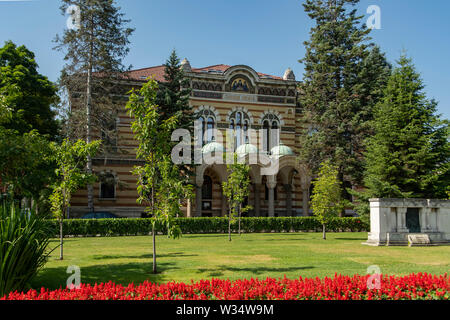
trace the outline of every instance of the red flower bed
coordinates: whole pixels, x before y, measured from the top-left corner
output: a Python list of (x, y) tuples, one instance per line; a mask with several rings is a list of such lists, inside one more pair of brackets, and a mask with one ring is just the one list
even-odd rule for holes
[(439, 276), (419, 273), (401, 277), (384, 275), (380, 277), (378, 289), (369, 289), (368, 284), (369, 275), (363, 276), (359, 275), (347, 276), (336, 275), (332, 278), (321, 278), (278, 279), (268, 278), (264, 280), (255, 279), (230, 281), (217, 279), (207, 280), (201, 280), (190, 284), (171, 282), (164, 284), (156, 284), (147, 282), (137, 285), (131, 284), (124, 286), (110, 282), (92, 285), (83, 283), (79, 289), (62, 289), (51, 291), (43, 288), (39, 291), (33, 290), (23, 293), (13, 292), (0, 300), (144, 300), (148, 299), (157, 300), (230, 300), (321, 300), (391, 300), (434, 299), (449, 300), (450, 279), (447, 274)]

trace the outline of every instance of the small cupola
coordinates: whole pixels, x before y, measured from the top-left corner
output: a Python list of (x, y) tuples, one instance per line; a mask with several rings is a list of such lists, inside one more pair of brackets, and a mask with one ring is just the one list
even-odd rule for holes
[(288, 68), (285, 72), (283, 76), (283, 80), (288, 80), (295, 81), (295, 77), (294, 73), (291, 68)]
[(290, 147), (287, 146), (282, 143), (279, 144), (281, 145), (276, 146), (271, 149), (271, 156), (277, 158), (279, 158), (285, 156), (294, 156), (295, 154)]
[(192, 72), (192, 69), (190, 64), (188, 60), (185, 58), (181, 63), (181, 69), (185, 72)]

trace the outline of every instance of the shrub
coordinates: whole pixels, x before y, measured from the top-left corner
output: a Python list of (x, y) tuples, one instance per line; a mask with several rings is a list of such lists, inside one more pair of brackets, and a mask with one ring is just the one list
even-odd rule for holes
[(9, 204), (3, 204), (0, 208), (0, 295), (4, 295), (11, 291), (19, 290), (23, 290), (30, 281), (45, 264), (48, 254), (46, 251), (52, 233), (49, 224), (38, 215), (33, 212), (25, 212), (19, 209), (15, 205)]
[[(64, 220), (64, 234), (74, 236), (122, 236), (149, 235), (151, 231), (151, 223), (150, 219), (144, 218), (131, 218), (129, 219), (76, 219)], [(250, 233), (273, 232), (298, 232), (317, 231), (321, 230), (321, 223), (314, 217), (248, 217), (242, 218), (241, 225), (242, 232)], [(202, 217), (190, 218), (180, 217), (175, 219), (184, 234), (215, 233), (228, 233), (228, 221), (227, 217)], [(332, 232), (347, 231), (355, 231), (359, 232), (368, 230), (368, 225), (358, 218), (348, 217), (341, 218), (337, 217), (330, 220), (328, 230)], [(59, 228), (57, 220), (47, 220), (47, 224), (51, 230), (51, 236), (57, 237)], [(161, 233), (165, 233), (164, 228), (162, 224), (157, 224), (156, 230)], [(237, 232), (238, 226), (236, 221), (232, 225), (232, 231)]]

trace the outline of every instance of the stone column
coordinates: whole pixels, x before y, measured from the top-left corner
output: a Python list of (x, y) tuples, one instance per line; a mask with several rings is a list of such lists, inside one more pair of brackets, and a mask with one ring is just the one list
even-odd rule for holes
[(196, 211), (195, 216), (200, 217), (202, 216), (202, 186), (200, 186), (196, 185)]
[(407, 207), (397, 207), (397, 232), (402, 232), (400, 233), (408, 232), (410, 231), (406, 228), (406, 217)]
[(187, 199), (186, 210), (186, 215), (188, 218), (192, 217), (192, 206), (191, 199)]
[(275, 176), (268, 176), (267, 182), (266, 184), (268, 188), (268, 216), (270, 217), (274, 217), (275, 215), (275, 207), (274, 190), (276, 186), (276, 180)]
[(285, 184), (284, 187), (284, 189), (286, 193), (286, 212), (285, 216), (292, 216), (292, 186), (289, 184)]
[(254, 216), (258, 217), (261, 216), (260, 207), (260, 196), (261, 184), (259, 183), (255, 183), (254, 185), (253, 183), (254, 197)]
[(431, 208), (429, 207), (424, 207), (423, 209), (422, 207), (419, 213), (420, 216), (421, 232), (429, 232), (431, 231), (429, 225), (429, 217), (431, 212)]

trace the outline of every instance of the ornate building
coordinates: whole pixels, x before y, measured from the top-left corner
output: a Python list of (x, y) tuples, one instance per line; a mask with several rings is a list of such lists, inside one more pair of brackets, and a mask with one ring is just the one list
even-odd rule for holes
[[(247, 215), (252, 216), (288, 216), (309, 215), (308, 203), (311, 178), (295, 159), (299, 147), (296, 143), (302, 124), (295, 118), (298, 113), (297, 96), (297, 83), (292, 69), (287, 69), (282, 77), (259, 73), (245, 65), (217, 65), (201, 68), (192, 68), (186, 58), (181, 65), (190, 81), (192, 91), (190, 101), (190, 106), (197, 119), (195, 144), (200, 148), (200, 161), (195, 167), (195, 175), (192, 180), (196, 187), (196, 196), (194, 201), (183, 205), (184, 216), (224, 216), (227, 212), (227, 203), (221, 191), (221, 183), (227, 179), (226, 165), (210, 159), (222, 159), (221, 154), (229, 150), (228, 145), (242, 159), (250, 160), (252, 185), (247, 202), (254, 208)], [(117, 135), (113, 141), (118, 152), (102, 156), (94, 159), (94, 169), (101, 177), (100, 182), (94, 186), (95, 198), (95, 211), (106, 211), (124, 217), (140, 217), (144, 208), (137, 204), (136, 179), (131, 173), (132, 167), (139, 162), (135, 157), (134, 150), (137, 146), (130, 127), (131, 120), (124, 109), (117, 117), (115, 128)], [(131, 71), (125, 87), (139, 87), (150, 75), (159, 82), (164, 82), (164, 65)], [(88, 211), (86, 189), (73, 195), (70, 214), (71, 217), (79, 217)], [(226, 141), (226, 132), (232, 132), (231, 138)], [(275, 162), (276, 170), (269, 170)]]

